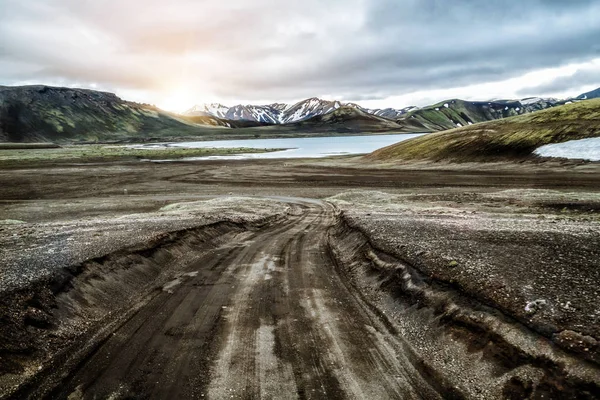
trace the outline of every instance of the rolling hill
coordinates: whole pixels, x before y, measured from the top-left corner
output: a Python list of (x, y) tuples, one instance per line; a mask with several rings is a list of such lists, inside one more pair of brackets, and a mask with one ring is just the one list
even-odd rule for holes
[(358, 108), (346, 106), (342, 106), (329, 113), (322, 115), (318, 115), (303, 121), (292, 124), (285, 125), (298, 131), (334, 132), (339, 133), (381, 132), (399, 130), (402, 126), (391, 120), (370, 114)]
[(577, 99), (585, 100), (588, 99), (599, 98), (600, 96), (600, 88), (598, 88), (589, 92), (584, 93), (578, 96)]
[(125, 101), (113, 94), (92, 90), (40, 86), (0, 87), (0, 142), (97, 142), (182, 140), (235, 138), (311, 136), (391, 132), (397, 133), (434, 132), (526, 114), (581, 100), (562, 100), (534, 98), (480, 102), (453, 99), (422, 108), (410, 107), (402, 109), (366, 109), (357, 104), (311, 98), (292, 105), (277, 103), (266, 106), (239, 106), (228, 108), (218, 103), (195, 108), (186, 115), (173, 114), (150, 105)]
[(452, 99), (429, 106), (411, 111), (401, 118), (395, 121), (402, 126), (405, 131), (416, 132), (432, 132), (446, 130), (488, 121), (511, 117), (545, 109), (566, 103), (555, 99), (530, 98), (519, 100), (501, 100), (485, 102), (477, 101), (466, 101), (458, 99)]
[(11, 142), (111, 141), (135, 138), (190, 136), (200, 134), (203, 128), (222, 129), (228, 126), (226, 122), (209, 116), (200, 117), (190, 121), (161, 110), (153, 106), (125, 101), (113, 94), (90, 90), (40, 86), (24, 86), (20, 87), (0, 87), (0, 141)]
[(442, 160), (457, 161), (490, 161), (529, 157), (536, 148), (546, 144), (593, 137), (600, 137), (600, 98), (566, 105), (534, 113), (429, 134), (384, 148), (365, 156), (368, 160), (382, 162), (391, 162), (417, 159), (438, 161)]

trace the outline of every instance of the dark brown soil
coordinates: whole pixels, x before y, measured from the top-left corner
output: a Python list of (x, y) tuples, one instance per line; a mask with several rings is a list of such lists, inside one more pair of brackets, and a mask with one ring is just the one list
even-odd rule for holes
[[(14, 221), (0, 226), (0, 238), (16, 255), (39, 237), (38, 228), (52, 241), (51, 227), (102, 218), (109, 222), (129, 213), (169, 219), (162, 206), (217, 196), (261, 196), (274, 203), (287, 203), (286, 212), (274, 206), (271, 214), (251, 223), (241, 217), (184, 228), (175, 225), (149, 240), (140, 234), (140, 243), (106, 247), (107, 254), (30, 277), (0, 295), (0, 398), (411, 398), (597, 398), (600, 382), (593, 340), (599, 336), (594, 321), (583, 318), (600, 299), (588, 282), (596, 273), (577, 266), (593, 266), (597, 237), (600, 167), (593, 165), (530, 164), (486, 166), (418, 166), (382, 169), (368, 168), (350, 159), (323, 161), (216, 161), (189, 163), (126, 163), (73, 165), (63, 164), (40, 168), (0, 170), (0, 221)], [(552, 336), (555, 316), (536, 310), (537, 319), (529, 320), (520, 303), (494, 301), (499, 294), (518, 292), (519, 279), (506, 279), (504, 287), (480, 285), (489, 274), (514, 276), (513, 266), (494, 262), (494, 253), (511, 252), (511, 257), (528, 259), (531, 249), (521, 245), (521, 224), (529, 224), (533, 218), (556, 220), (567, 228), (562, 234), (549, 233), (544, 224), (527, 234), (539, 259), (581, 246), (571, 258), (562, 256), (560, 270), (576, 271), (581, 287), (549, 285), (554, 269), (527, 276), (536, 291), (543, 283), (548, 297), (583, 294), (581, 314), (564, 321), (560, 336)], [(470, 224), (482, 213), (490, 220), (510, 221), (502, 231), (488, 230), (483, 236), (475, 231), (442, 229), (448, 222)], [(449, 254), (464, 254), (489, 264), (490, 268), (462, 270), (467, 262), (446, 259)], [(468, 246), (475, 236), (483, 251), (471, 251)], [(83, 243), (93, 247), (100, 241), (92, 234)], [(426, 242), (431, 244), (423, 254), (414, 246)], [(568, 348), (581, 339), (587, 347)], [(339, 195), (359, 188), (363, 194)], [(388, 196), (399, 196), (387, 205)]]

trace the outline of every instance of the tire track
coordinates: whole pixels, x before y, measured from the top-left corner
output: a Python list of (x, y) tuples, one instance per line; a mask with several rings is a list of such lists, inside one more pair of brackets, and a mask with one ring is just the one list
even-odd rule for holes
[(323, 202), (294, 200), (304, 208), (303, 213), (222, 246), (201, 257), (159, 292), (78, 367), (49, 398), (138, 398), (161, 399), (182, 398), (341, 399), (388, 398), (406, 399), (441, 398), (402, 353), (402, 344), (351, 290), (338, 274), (328, 249), (327, 230), (334, 222), (335, 214), (332, 206)]
[[(441, 398), (402, 354), (402, 347), (378, 320), (353, 296), (337, 274), (328, 253), (326, 237), (328, 228), (333, 222), (333, 209), (324, 203), (312, 211), (314, 217), (296, 225), (271, 242), (265, 242), (262, 251), (248, 262), (241, 287), (233, 302), (236, 306), (228, 312), (222, 329), (226, 336), (211, 375), (209, 398), (326, 398), (330, 399), (397, 398)], [(262, 369), (265, 364), (270, 367), (267, 380)]]
[(224, 307), (228, 305), (236, 286), (236, 274), (242, 259), (256, 252), (264, 238), (279, 235), (306, 215), (300, 215), (244, 238), (243, 242), (229, 244), (207, 254), (188, 267), (188, 271), (197, 273), (165, 291), (158, 292), (154, 297), (120, 328), (75, 371), (65, 384), (50, 394), (47, 398), (66, 398), (72, 394), (76, 398), (106, 398), (112, 396), (118, 398), (129, 396), (154, 398), (197, 397), (203, 393), (208, 373), (209, 360), (213, 351), (211, 345), (215, 337), (216, 327)]

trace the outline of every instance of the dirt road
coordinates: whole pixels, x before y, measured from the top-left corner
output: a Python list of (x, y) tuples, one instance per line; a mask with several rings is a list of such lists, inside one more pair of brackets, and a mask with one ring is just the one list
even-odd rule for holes
[(54, 398), (215, 398), (326, 398), (331, 399), (362, 398), (439, 398), (431, 383), (426, 382), (403, 354), (402, 345), (351, 291), (337, 273), (326, 247), (327, 228), (333, 223), (335, 211), (331, 205), (317, 201), (303, 204), (303, 214), (249, 236), (242, 233), (233, 241), (203, 256), (190, 265), (185, 274), (169, 283), (79, 366), (49, 397)]
[[(504, 171), (460, 165), (445, 169), (377, 169), (315, 164), (299, 161), (78, 165), (0, 171), (0, 241), (5, 246), (2, 284), (17, 278), (0, 300), (0, 398), (383, 398), (510, 398), (598, 398), (596, 319), (598, 171), (597, 165), (566, 166), (504, 165)], [(58, 274), (58, 282), (45, 279), (45, 271)], [(522, 270), (531, 271), (524, 283)]]

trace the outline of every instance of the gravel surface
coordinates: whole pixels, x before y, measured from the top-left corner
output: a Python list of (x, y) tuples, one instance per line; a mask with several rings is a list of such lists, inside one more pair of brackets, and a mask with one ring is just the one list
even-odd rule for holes
[(525, 203), (548, 204), (562, 203), (575, 196), (588, 202), (599, 202), (600, 195), (596, 193), (564, 193), (548, 191), (526, 191), (510, 190), (482, 194), (472, 193), (421, 196), (388, 194), (383, 192), (352, 191), (335, 196), (329, 199), (343, 211), (349, 222), (364, 231), (378, 247), (415, 266), (427, 276), (460, 288), (464, 292), (501, 310), (547, 337), (599, 360), (600, 312), (597, 307), (600, 296), (600, 220), (597, 213), (562, 210), (558, 212), (546, 207), (525, 207)]
[[(95, 211), (105, 216), (88, 217), (84, 216), (80, 219), (58, 220), (36, 223), (16, 222), (2, 218), (11, 214), (10, 210), (4, 210), (0, 216), (0, 261), (2, 276), (0, 280), (0, 293), (22, 287), (50, 273), (56, 269), (80, 263), (88, 259), (99, 257), (136, 244), (150, 242), (165, 233), (197, 227), (225, 220), (252, 223), (271, 216), (286, 214), (288, 207), (285, 203), (258, 199), (238, 197), (222, 197), (218, 198), (184, 202), (173, 201), (151, 212), (128, 214), (124, 212), (118, 213), (111, 207), (101, 208), (102, 204), (110, 203), (115, 204), (113, 199), (104, 199), (103, 203), (96, 199), (91, 202), (80, 202), (74, 207), (66, 202), (31, 202), (19, 205), (19, 214), (26, 216), (30, 209), (29, 220), (41, 209), (50, 209), (54, 206), (62, 211), (57, 213), (61, 215), (70, 211), (71, 217), (87, 213), (76, 211), (101, 206)], [(145, 207), (146, 199), (137, 199), (139, 207)], [(135, 199), (128, 198), (129, 203), (136, 203)], [(162, 200), (163, 205), (169, 200)]]
[[(559, 398), (567, 387), (570, 395), (597, 392), (598, 380), (588, 374), (598, 370), (600, 238), (600, 164), (552, 161), (547, 163), (476, 165), (407, 164), (374, 167), (353, 157), (330, 160), (218, 161), (168, 164), (124, 163), (88, 165), (58, 164), (40, 168), (0, 168), (0, 294), (4, 293), (0, 353), (0, 386), (13, 388), (30, 379), (43, 379), (48, 388), (61, 388), (60, 382), (44, 379), (63, 365), (64, 358), (54, 356), (64, 349), (74, 364), (63, 368), (77, 370), (78, 361), (92, 354), (94, 344), (123, 328), (125, 335), (113, 335), (95, 360), (114, 363), (131, 362), (148, 389), (166, 376), (168, 383), (158, 388), (173, 393), (184, 387), (186, 377), (173, 381), (169, 366), (195, 362), (194, 376), (205, 383), (211, 370), (218, 379), (243, 364), (243, 383), (225, 379), (241, 396), (248, 390), (290, 388), (289, 366), (307, 394), (324, 390), (332, 398), (348, 398), (347, 393), (389, 393), (385, 397), (406, 398), (399, 393), (423, 395), (424, 390), (470, 398), (524, 398), (533, 390)], [(339, 225), (336, 209), (343, 211), (343, 220), (364, 232), (377, 250), (363, 253), (343, 232), (336, 242), (343, 255), (336, 258), (327, 243), (330, 224)], [(406, 277), (406, 266), (418, 272), (414, 285), (425, 282), (424, 289), (408, 307), (398, 286)], [(364, 291), (351, 286), (343, 270), (357, 269), (358, 259), (381, 270), (363, 274)], [(75, 264), (82, 266), (66, 273), (70, 285), (56, 287), (43, 277)], [(166, 363), (158, 367), (144, 349), (150, 337)], [(102, 388), (113, 394), (111, 383), (125, 368), (107, 368)], [(79, 378), (92, 383), (99, 370), (92, 361)], [(439, 299), (458, 306), (460, 312), (434, 308)], [(394, 381), (399, 375), (413, 382), (398, 392)], [(174, 352), (172, 346), (200, 346), (199, 352)], [(330, 200), (337, 209), (318, 201), (295, 200), (288, 196)], [(258, 380), (251, 370), (257, 353), (261, 361)], [(65, 388), (72, 394), (78, 394), (77, 376)], [(453, 318), (453, 327), (441, 320), (439, 312)], [(213, 227), (213, 221), (233, 221)], [(127, 319), (142, 308), (139, 318)], [(544, 355), (561, 353), (550, 361)], [(576, 380), (568, 371), (580, 371)]]

